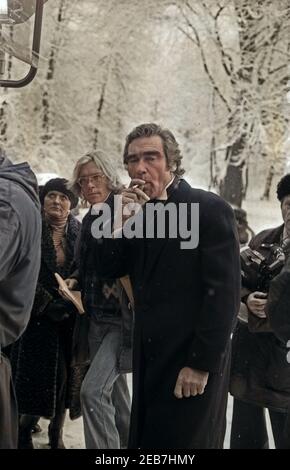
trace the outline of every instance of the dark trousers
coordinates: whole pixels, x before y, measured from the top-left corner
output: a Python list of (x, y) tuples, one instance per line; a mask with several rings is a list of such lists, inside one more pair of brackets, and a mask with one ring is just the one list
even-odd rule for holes
[[(56, 395), (55, 416), (51, 418), (48, 430), (49, 438), (49, 445), (53, 448), (59, 448), (59, 445), (63, 446), (62, 438), (62, 434), (66, 413), (66, 405), (67, 383), (68, 379), (67, 374), (67, 363), (64, 349), (60, 347), (59, 350), (59, 357), (57, 373)], [(19, 448), (28, 448), (26, 444), (31, 445), (30, 443), (32, 438), (32, 428), (38, 421), (40, 417), (26, 414), (20, 415), (19, 436)]]
[(17, 449), (18, 429), (18, 415), (16, 398), (11, 377), (11, 367), (8, 359), (0, 352), (0, 449)]
[[(269, 443), (266, 425), (265, 410), (262, 406), (253, 405), (236, 399), (234, 399), (231, 431), (230, 444), (230, 449), (269, 449)], [(290, 449), (290, 422), (289, 413), (280, 412), (274, 411), (269, 409), (270, 420), (276, 449)]]

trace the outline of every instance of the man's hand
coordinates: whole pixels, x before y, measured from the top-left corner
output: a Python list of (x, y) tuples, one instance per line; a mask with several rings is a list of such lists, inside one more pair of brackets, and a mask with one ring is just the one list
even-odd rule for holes
[(186, 367), (181, 369), (178, 376), (175, 387), (174, 391), (174, 395), (178, 398), (188, 397), (192, 396), (201, 395), (204, 393), (205, 388), (207, 384), (209, 374), (208, 372), (190, 368)]
[[(122, 197), (122, 219), (123, 223), (130, 217), (140, 209), (149, 199), (149, 198), (143, 190), (145, 181), (140, 179), (132, 179), (129, 188), (123, 189), (121, 193)], [(130, 208), (130, 204), (136, 204), (136, 206), (131, 206)]]
[(125, 205), (129, 203), (135, 202), (141, 205), (142, 205), (149, 200), (149, 197), (145, 194), (143, 190), (145, 183), (145, 181), (141, 179), (132, 179), (130, 184), (129, 187), (122, 190), (122, 199), (123, 205)]
[(262, 292), (256, 291), (255, 291), (248, 296), (247, 301), (247, 305), (250, 311), (255, 315), (260, 318), (266, 318), (265, 310), (265, 306), (267, 302), (267, 294)]

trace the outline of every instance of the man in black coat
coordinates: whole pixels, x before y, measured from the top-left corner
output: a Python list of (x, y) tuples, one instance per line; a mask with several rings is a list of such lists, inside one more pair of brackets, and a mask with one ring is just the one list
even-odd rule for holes
[(6, 157), (0, 155), (0, 303), (0, 449), (17, 448), (18, 422), (17, 408), (11, 378), (10, 364), (6, 356), (1, 352), (1, 348), (11, 345), (23, 332), (29, 320), (34, 297), (40, 262), (41, 219), (40, 214), (40, 205), (37, 193), (37, 179), (26, 162), (14, 166)]
[[(121, 232), (115, 230), (114, 238), (102, 237), (98, 226), (92, 227), (92, 234), (97, 238), (95, 253), (97, 269), (101, 276), (119, 277), (129, 274), (132, 283), (135, 303), (135, 323), (133, 357), (133, 398), (129, 447), (134, 448), (221, 448), (224, 440), (230, 349), (230, 336), (239, 306), (240, 274), (238, 243), (233, 212), (226, 202), (214, 194), (192, 188), (182, 179), (181, 156), (178, 144), (171, 132), (155, 124), (144, 124), (134, 129), (127, 137), (124, 153), (124, 161), (132, 181), (130, 187), (123, 191), (122, 204), (126, 206), (123, 212), (127, 219)], [(138, 213), (138, 204), (133, 209), (135, 216), (127, 218), (133, 203), (139, 203), (144, 207)]]

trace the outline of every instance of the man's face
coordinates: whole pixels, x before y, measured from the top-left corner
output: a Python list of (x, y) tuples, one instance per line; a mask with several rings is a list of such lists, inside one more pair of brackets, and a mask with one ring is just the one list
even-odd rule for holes
[(137, 178), (145, 181), (144, 192), (152, 199), (160, 197), (165, 187), (170, 181), (172, 177), (171, 173), (168, 167), (166, 157), (163, 148), (163, 143), (160, 136), (153, 136), (149, 137), (143, 137), (135, 139), (129, 144), (128, 151), (127, 165), (129, 176), (133, 179)]
[(288, 195), (283, 198), (281, 206), (282, 215), (285, 225), (288, 236), (290, 237), (290, 195)]
[(91, 205), (99, 203), (104, 202), (108, 196), (110, 192), (108, 179), (103, 173), (97, 166), (94, 162), (89, 162), (81, 167), (78, 180), (82, 195), (86, 201), (88, 201)]

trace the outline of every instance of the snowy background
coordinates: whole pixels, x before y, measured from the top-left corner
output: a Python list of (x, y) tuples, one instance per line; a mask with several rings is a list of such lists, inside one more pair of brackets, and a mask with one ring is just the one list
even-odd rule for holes
[[(275, 196), (275, 187), (282, 174), (290, 170), (289, 110), (290, 94), (289, 52), (290, 48), (290, 0), (151, 0), (47, 0), (44, 11), (40, 64), (37, 76), (29, 86), (19, 90), (0, 88), (0, 146), (15, 162), (28, 160), (37, 173), (47, 172), (70, 178), (75, 161), (90, 149), (102, 148), (124, 175), (121, 156), (125, 136), (134, 126), (147, 121), (155, 121), (171, 129), (180, 143), (187, 178), (192, 185), (219, 192), (232, 204), (240, 205), (248, 211), (248, 222), (255, 232), (278, 225), (281, 221), (279, 205)], [(69, 448), (84, 448), (82, 422), (80, 418), (75, 422), (66, 421), (64, 441)], [(4, 51), (1, 56), (1, 78), (19, 79), (24, 69), (22, 63)], [(1, 35), (26, 47), (29, 43), (30, 20), (18, 29), (3, 24)], [(45, 447), (47, 440), (47, 422), (43, 421), (43, 432), (34, 438), (36, 447)], [(229, 402), (228, 433), (230, 428), (231, 402)]]
[[(147, 0), (137, 0), (49, 0), (45, 3), (39, 71), (30, 85), (21, 89), (0, 89), (0, 145), (14, 161), (28, 160), (36, 172), (54, 172), (70, 178), (74, 162), (89, 149), (101, 148), (122, 168), (121, 155), (125, 136), (135, 125), (149, 121), (156, 121), (172, 130), (180, 143), (187, 173), (196, 185), (224, 192), (229, 200), (232, 195), (223, 184), (231, 186), (231, 181), (225, 180), (230, 166), (235, 180), (233, 191), (243, 198), (246, 191), (255, 193), (257, 197), (271, 195), (276, 181), (287, 167), (290, 150), (287, 93), (289, 89), (290, 4), (288, 0)], [(28, 27), (32, 20), (18, 28), (2, 25), (2, 35), (26, 47), (29, 43)], [(24, 64), (4, 52), (0, 62), (5, 64), (3, 78), (18, 79)]]

